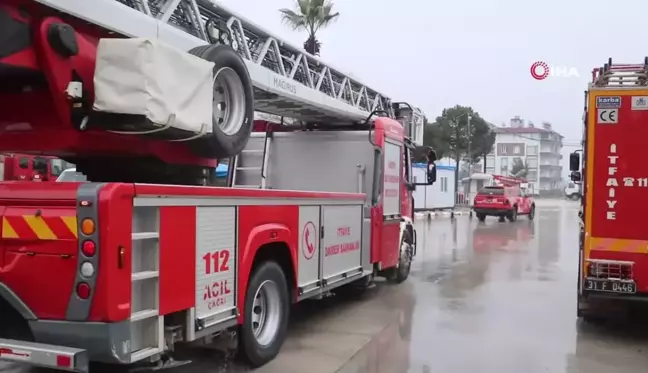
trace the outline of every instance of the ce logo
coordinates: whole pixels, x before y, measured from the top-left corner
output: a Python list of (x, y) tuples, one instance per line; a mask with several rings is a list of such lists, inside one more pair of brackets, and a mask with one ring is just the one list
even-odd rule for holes
[(599, 113), (599, 121), (603, 123), (616, 123), (617, 121), (617, 117), (618, 111), (616, 110), (600, 110)]

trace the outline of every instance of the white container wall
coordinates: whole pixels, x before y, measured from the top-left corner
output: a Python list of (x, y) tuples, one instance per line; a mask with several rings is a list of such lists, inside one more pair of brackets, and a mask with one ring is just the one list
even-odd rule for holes
[[(455, 166), (447, 165), (437, 165), (437, 180), (433, 185), (425, 186), (417, 186), (413, 194), (414, 198), (414, 206), (415, 210), (427, 210), (455, 208)], [(425, 182), (425, 164), (413, 164), (413, 176), (420, 182)]]

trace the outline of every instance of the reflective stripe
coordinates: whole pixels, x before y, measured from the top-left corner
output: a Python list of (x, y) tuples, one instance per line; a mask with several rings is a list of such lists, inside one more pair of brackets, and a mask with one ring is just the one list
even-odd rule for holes
[(593, 237), (589, 239), (590, 245), (590, 250), (601, 251), (621, 252), (636, 253), (648, 253), (648, 241), (644, 240), (615, 239), (613, 238), (601, 238)]
[(76, 216), (54, 216), (44, 217), (32, 215), (14, 216), (9, 215), (2, 218), (2, 239), (29, 239), (48, 240), (71, 239), (77, 238), (77, 220)]
[(10, 224), (6, 218), (2, 218), (2, 238), (18, 238), (18, 235), (14, 229)]

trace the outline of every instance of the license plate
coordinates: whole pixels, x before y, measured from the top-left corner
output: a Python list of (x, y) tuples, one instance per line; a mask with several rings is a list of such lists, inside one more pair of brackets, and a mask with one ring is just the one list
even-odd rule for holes
[(487, 203), (491, 203), (494, 201), (491, 199), (487, 199)]
[(636, 293), (636, 286), (635, 282), (631, 281), (625, 281), (605, 279), (585, 279), (584, 290), (605, 292), (620, 293), (632, 294)]

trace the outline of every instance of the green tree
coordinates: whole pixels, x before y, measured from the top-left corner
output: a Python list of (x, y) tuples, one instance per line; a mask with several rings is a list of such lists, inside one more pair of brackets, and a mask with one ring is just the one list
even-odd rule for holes
[(529, 171), (528, 164), (518, 157), (517, 157), (513, 159), (513, 161), (510, 172), (510, 176), (520, 178), (526, 178)]
[[(467, 160), (471, 166), (491, 151), (495, 140), (495, 135), (486, 121), (470, 107), (457, 105), (451, 108), (447, 108), (442, 111), (441, 115), (437, 117), (434, 124), (427, 125), (424, 137), (424, 145), (431, 146), (440, 154), (453, 158), (458, 166), (462, 159)], [(459, 181), (459, 166), (455, 171), (455, 190)]]
[(279, 9), (283, 22), (293, 28), (293, 30), (304, 30), (308, 32), (308, 37), (304, 44), (304, 49), (311, 54), (319, 56), (320, 52), (321, 44), (316, 37), (317, 32), (323, 28), (327, 27), (339, 17), (339, 12), (333, 12), (333, 2), (329, 0), (296, 0), (295, 10), (287, 9)]
[(487, 156), (493, 149), (496, 139), (496, 134), (490, 126), (484, 121), (485, 126), (481, 124), (476, 126), (473, 131), (473, 140), (476, 140), (471, 145), (472, 157), (470, 161), (471, 165), (479, 162), (480, 158), (483, 162), (484, 172), (487, 166)]

